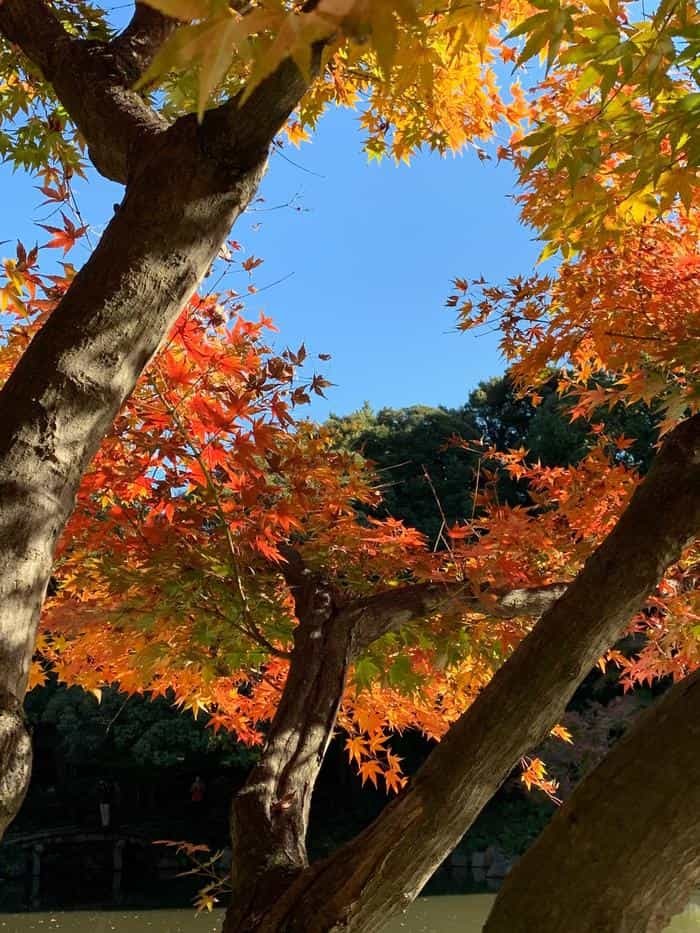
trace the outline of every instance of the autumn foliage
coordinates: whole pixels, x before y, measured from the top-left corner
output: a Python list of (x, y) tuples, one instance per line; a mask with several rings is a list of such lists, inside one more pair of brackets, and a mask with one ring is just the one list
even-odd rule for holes
[[(391, 732), (415, 727), (435, 739), (460, 715), (528, 630), (532, 620), (494, 618), (490, 593), (572, 579), (594, 547), (613, 527), (638, 479), (624, 457), (630, 439), (604, 437), (594, 419), (601, 408), (643, 400), (661, 406), (665, 431), (688, 411), (697, 410), (698, 261), (696, 217), (689, 215), (631, 229), (619, 241), (585, 251), (553, 273), (510, 280), (506, 285), (458, 279), (448, 305), (456, 307), (464, 330), (496, 318), (512, 375), (537, 401), (537, 383), (560, 366), (560, 391), (577, 397), (573, 415), (592, 421), (590, 452), (575, 468), (544, 468), (519, 451), (478, 450), (483, 466), (472, 518), (446, 531), (447, 548), (432, 554), (419, 534), (394, 521), (362, 520), (356, 506), (377, 503), (376, 478), (360, 457), (335, 448), (329, 431), (298, 418), (298, 408), (328, 385), (320, 374), (305, 376), (306, 348), (274, 356), (265, 344), (272, 322), (245, 318), (245, 299), (235, 291), (193, 297), (121, 414), (82, 484), (76, 509), (60, 546), (53, 595), (46, 607), (31, 684), (41, 683), (50, 668), (63, 680), (95, 691), (116, 681), (123, 690), (172, 695), (179, 706), (208, 715), (213, 728), (231, 729), (245, 742), (260, 742), (284, 684), (294, 624), (292, 605), (280, 568), (290, 539), (309, 565), (324, 572), (348, 598), (411, 580), (461, 580), (479, 599), (478, 611), (434, 617), (419, 627), (382, 638), (356, 665), (338, 720), (347, 735), (347, 753), (365, 779), (397, 790), (405, 780), (389, 742)], [(360, 107), (369, 153), (405, 158), (419, 145), (458, 151), (467, 141), (487, 138), (503, 120), (516, 129), (510, 141), (522, 169), (520, 120), (548, 113), (572, 87), (569, 74), (546, 83), (533, 111), (516, 83), (506, 103), (497, 88), (493, 63), (513, 58), (503, 30), (526, 12), (516, 4), (507, 13), (463, 7), (445, 16), (416, 16), (410, 5), (322, 4), (293, 31), (294, 13), (272, 2), (241, 18), (224, 7), (162, 1), (161, 8), (182, 20), (144, 81), (165, 80), (166, 108), (175, 106), (169, 68), (195, 66), (199, 116), (221, 79), (254, 88), (290, 51), (301, 66), (314, 39), (335, 33), (323, 79), (315, 82), (285, 132), (298, 144), (329, 103)], [(693, 621), (695, 557), (690, 553), (661, 586), (649, 609), (632, 623), (651, 637), (639, 658), (615, 656), (628, 686), (670, 673), (680, 677), (698, 665), (699, 643)], [(3, 378), (70, 282), (75, 270), (47, 277), (38, 270), (39, 252), (18, 246), (16, 259), (6, 260), (1, 305), (9, 316), (0, 362)], [(539, 224), (542, 198), (561, 182), (558, 172), (535, 168), (522, 199), (526, 219)], [(46, 165), (42, 190), (48, 202), (68, 205), (73, 162), (60, 155), (61, 169)], [(498, 504), (495, 485), (499, 470), (527, 483), (531, 505), (517, 508)], [(87, 228), (64, 213), (45, 246), (67, 253)], [(253, 274), (258, 258), (239, 259), (233, 240), (220, 261)], [(43, 91), (32, 82), (11, 80), (5, 92), (32, 98)], [(234, 58), (217, 57), (213, 36)], [(531, 37), (520, 58), (536, 51)], [(545, 24), (548, 11), (527, 22)], [(537, 764), (524, 772), (530, 784)], [(412, 25), (398, 29), (404, 14)]]
[[(575, 468), (547, 467), (530, 461), (525, 450), (477, 450), (482, 463), (472, 516), (446, 531), (447, 547), (434, 554), (418, 533), (393, 520), (366, 520), (356, 509), (378, 503), (377, 480), (360, 456), (335, 447), (332, 433), (297, 417), (311, 392), (322, 392), (328, 383), (318, 374), (305, 375), (306, 348), (273, 355), (265, 343), (272, 322), (245, 318), (245, 297), (233, 291), (193, 297), (115, 424), (81, 486), (76, 510), (59, 547), (53, 595), (46, 605), (31, 684), (42, 683), (49, 670), (96, 693), (113, 682), (125, 691), (171, 696), (176, 704), (253, 744), (261, 741), (284, 686), (295, 622), (292, 601), (281, 571), (288, 541), (348, 599), (411, 581), (459, 580), (479, 600), (469, 611), (442, 613), (374, 643), (355, 666), (339, 715), (349, 757), (364, 779), (396, 791), (406, 782), (390, 734), (413, 728), (436, 740), (458, 718), (531, 627), (532, 618), (499, 618), (494, 593), (572, 580), (588, 555), (616, 524), (638, 479), (625, 457), (630, 439), (604, 436), (594, 416), (603, 406), (656, 399), (665, 412), (667, 428), (693, 400), (696, 370), (682, 349), (697, 318), (697, 271), (690, 231), (667, 226), (635, 233), (636, 242), (582, 256), (554, 278), (543, 276), (501, 287), (477, 283), (479, 302), (463, 299), (469, 284), (458, 279), (455, 300), (465, 327), (498, 315), (513, 374), (533, 390), (549, 363), (566, 360), (559, 389), (578, 396), (573, 415), (592, 419), (590, 452)], [(681, 678), (698, 665), (696, 554), (691, 548), (631, 627), (648, 635), (639, 656), (612, 655), (628, 687), (670, 674)], [(0, 361), (5, 374), (70, 280), (71, 266), (63, 277), (41, 275), (37, 251), (20, 248), (5, 264), (6, 337)], [(515, 507), (498, 503), (497, 480), (501, 470), (527, 485), (531, 505)], [(523, 780), (555, 795), (556, 787), (537, 760), (524, 762)], [(634, 318), (638, 333), (624, 333), (628, 302), (645, 298), (645, 313)], [(221, 263), (254, 272), (255, 258), (237, 259), (240, 249), (234, 242)], [(453, 444), (473, 450), (474, 443), (455, 438)], [(60, 236), (45, 247), (65, 248)]]
[[(285, 690), (300, 620), (287, 569), (297, 559), (339, 609), (363, 598), (425, 584), (444, 584), (451, 597), (419, 618), (391, 627), (356, 654), (350, 631), (338, 675), (340, 707), (318, 690), (344, 737), (347, 756), (364, 781), (396, 793), (408, 782), (391, 737), (410, 728), (439, 741), (480, 695), (537, 622), (529, 613), (503, 612), (503, 594), (573, 582), (591, 555), (616, 527), (640, 481), (629, 449), (633, 439), (605, 431), (600, 412), (644, 401), (658, 416), (661, 439), (699, 409), (700, 263), (696, 198), (700, 103), (690, 84), (697, 72), (699, 20), (692, 3), (663, 1), (652, 15), (637, 20), (631, 7), (605, 0), (573, 6), (554, 0), (438, 4), (416, 0), (230, 3), (226, 0), (148, 0), (163, 36), (152, 55), (106, 102), (127, 100), (136, 108), (138, 132), (146, 110), (153, 139), (174, 127), (215, 161), (217, 120), (228, 129), (252, 99), (261, 112), (294, 82), (294, 99), (272, 107), (269, 136), (223, 158), (191, 205), (187, 190), (173, 210), (185, 228), (204, 202), (219, 209), (221, 193), (245, 161), (240, 210), (259, 178), (272, 137), (286, 119), (277, 146), (306, 142), (329, 105), (356, 109), (369, 157), (408, 161), (422, 147), (444, 155), (473, 148), (480, 159), (506, 159), (517, 169), (520, 215), (544, 242), (543, 261), (532, 274), (488, 283), (467, 268), (446, 302), (460, 330), (496, 323), (511, 376), (537, 406), (541, 385), (554, 379), (590, 432), (585, 456), (572, 467), (543, 466), (524, 449), (500, 450), (456, 436), (451, 442), (479, 464), (470, 515), (441, 531), (439, 549), (398, 520), (367, 517), (382, 496), (372, 464), (341, 446), (331, 429), (303, 418), (304, 404), (330, 386), (304, 346), (276, 352), (270, 347), (273, 322), (253, 308), (257, 258), (230, 239), (166, 333), (164, 324), (144, 358), (161, 342), (81, 481), (74, 511), (61, 537), (35, 649), (30, 689), (50, 674), (95, 693), (114, 683), (124, 692), (161, 696), (250, 744), (262, 743)], [(44, 243), (5, 259), (0, 294), (0, 387), (6, 384), (33, 337), (78, 285), (71, 248), (87, 236), (71, 180), (87, 170), (86, 119), (80, 132), (42, 72), (5, 42), (0, 47), (0, 107), (9, 119), (0, 141), (1, 156), (38, 175), (40, 193), (51, 212)], [(697, 544), (691, 541), (628, 628), (639, 637), (634, 653), (609, 646), (599, 666), (615, 665), (626, 690), (664, 677), (683, 678), (700, 666)], [(310, 777), (303, 773), (291, 795), (259, 804), (271, 834), (285, 834), (292, 873), (306, 871), (305, 825)], [(104, 51), (116, 37), (106, 13), (80, 2), (55, 4), (56, 27)], [(521, 759), (523, 782), (556, 798), (557, 784), (538, 757)], [(503, 474), (519, 482), (525, 504), (505, 505), (497, 494)], [(286, 767), (260, 781), (261, 794), (283, 794)], [(225, 288), (231, 268), (249, 276), (245, 290)], [(128, 151), (123, 164), (102, 163), (130, 186)], [(192, 263), (204, 274), (221, 239)], [(262, 851), (258, 865), (265, 886), (270, 853)], [(146, 236), (142, 266), (153, 262), (152, 244)], [(193, 273), (185, 249), (181, 281)], [(327, 736), (312, 750), (321, 765)], [(565, 742), (576, 738), (557, 726), (552, 732)], [(564, 704), (568, 673), (558, 686)]]

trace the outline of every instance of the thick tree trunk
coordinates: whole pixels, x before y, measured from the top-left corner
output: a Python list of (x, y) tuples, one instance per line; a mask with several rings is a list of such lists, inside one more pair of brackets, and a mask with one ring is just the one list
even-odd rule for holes
[(0, 760), (3, 764), (3, 768), (0, 772), (0, 835), (19, 809), (24, 798), (31, 774), (32, 756), (31, 739), (25, 727), (21, 703), (14, 696), (0, 692)]
[[(248, 168), (234, 181), (216, 177), (216, 165), (207, 167), (198, 151), (195, 120), (178, 126), (129, 185), (126, 196), (96, 249), (43, 329), (34, 339), (0, 393), (0, 695), (12, 706), (24, 696), (39, 614), (50, 575), (55, 544), (71, 512), (82, 474), (142, 371), (212, 261), (237, 215), (244, 209), (257, 186), (262, 170), (261, 162)], [(24, 749), (24, 740), (10, 744), (1, 760), (0, 833), (15, 810), (28, 769), (11, 764)], [(17, 722), (6, 707), (0, 714)]]
[(285, 689), (271, 726), (260, 760), (232, 804), (232, 899), (223, 930), (238, 933), (256, 929), (260, 919), (274, 902), (308, 866), (306, 839), (311, 795), (334, 729), (352, 652), (352, 629), (336, 608), (331, 590), (302, 569), (296, 561), (294, 590), (299, 621)]
[(615, 529), (591, 557), (572, 585), (544, 616), (506, 664), (429, 757), (405, 791), (368, 829), (325, 861), (306, 870), (253, 928), (259, 933), (321, 933), (378, 930), (387, 919), (409, 904), (462, 836), (521, 756), (540, 742), (561, 715), (573, 691), (603, 652), (611, 645), (700, 526), (700, 416), (693, 417), (672, 432)]
[[(119, 409), (185, 303), (209, 267), (236, 217), (247, 205), (261, 178), (269, 145), (309, 84), (292, 61), (286, 61), (260, 83), (244, 104), (232, 99), (208, 112), (200, 126), (191, 115), (169, 126), (132, 87), (174, 25), (166, 16), (138, 5), (129, 28), (112, 43), (79, 40), (67, 33), (45, 0), (16, 0), (0, 5), (0, 31), (43, 72), (86, 140), (96, 168), (107, 177), (127, 184), (126, 196), (88, 263), (79, 273), (48, 322), (32, 342), (0, 393), (0, 838), (22, 801), (30, 774), (29, 740), (20, 714), (41, 606), (50, 574), (56, 541), (70, 515), (81, 476)], [(318, 67), (321, 49), (319, 45), (313, 66)]]
[(685, 906), (693, 889), (700, 883), (700, 671), (675, 686), (642, 717), (597, 768), (580, 785), (504, 883), (483, 933), (562, 933), (660, 933)]

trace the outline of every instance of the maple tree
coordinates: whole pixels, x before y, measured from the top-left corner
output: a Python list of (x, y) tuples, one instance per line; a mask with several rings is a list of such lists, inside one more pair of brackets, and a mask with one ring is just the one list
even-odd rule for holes
[[(48, 665), (63, 679), (98, 692), (107, 683), (157, 696), (173, 689), (177, 702), (264, 749), (232, 808), (233, 894), (226, 931), (370, 930), (414, 898), (515, 764), (522, 762), (524, 782), (555, 796), (557, 788), (531, 750), (554, 729), (568, 699), (593, 663), (618, 663), (629, 685), (666, 674), (684, 679), (698, 667), (696, 535), (700, 516), (696, 221), (685, 183), (667, 185), (662, 172), (634, 176), (654, 191), (637, 211), (617, 169), (625, 141), (602, 122), (593, 125), (613, 145), (605, 163), (575, 150), (583, 173), (571, 188), (562, 163), (524, 131), (527, 116), (553, 126), (564, 115), (590, 117), (621, 80), (637, 75), (638, 36), (599, 91), (579, 80), (581, 67), (613, 67), (589, 45), (595, 24), (558, 5), (431, 3), (409, 0), (229, 3), (171, 0), (136, 7), (129, 26), (117, 33), (102, 10), (84, 2), (17, 0), (0, 6), (2, 106), (8, 122), (0, 147), (14, 164), (40, 172), (44, 197), (64, 209), (45, 247), (66, 253), (87, 233), (72, 205), (71, 178), (85, 169), (85, 149), (96, 171), (126, 186), (125, 197), (85, 266), (44, 275), (36, 248), (5, 262), (0, 409), (0, 829), (15, 815), (27, 786), (32, 752), (19, 709), (27, 685), (41, 681)], [(338, 448), (330, 431), (299, 420), (296, 408), (326, 386), (321, 375), (304, 376), (305, 347), (275, 356), (264, 344), (270, 321), (247, 321), (240, 295), (195, 293), (213, 261), (236, 261), (222, 245), (256, 189), (278, 131), (299, 143), (328, 104), (359, 108), (369, 154), (405, 159), (422, 144), (442, 152), (475, 146), (510, 124), (509, 155), (524, 173), (523, 216), (565, 254), (581, 250), (555, 274), (497, 286), (458, 278), (451, 301), (466, 328), (497, 314), (514, 374), (536, 405), (545, 367), (567, 363), (560, 390), (576, 397), (575, 414), (594, 419), (586, 457), (570, 468), (542, 466), (521, 450), (478, 449), (480, 476), (471, 516), (441, 531), (445, 547), (433, 551), (420, 534), (395, 520), (358, 518), (357, 504), (377, 504), (376, 480), (362, 458)], [(373, 825), (326, 860), (309, 866), (305, 841), (311, 792), (335, 727), (345, 731), (348, 756), (364, 780), (400, 793)], [(626, 453), (630, 439), (606, 435), (594, 422), (600, 406), (660, 399), (665, 438), (647, 476), (640, 482)], [(496, 66), (519, 58), (546, 47), (552, 71), (529, 104), (519, 84), (500, 92)], [(441, 741), (408, 784), (391, 744), (391, 733), (411, 727)], [(676, 45), (660, 59), (665, 91), (644, 100), (633, 80), (623, 93), (651, 130), (677, 76)], [(599, 184), (618, 222), (600, 225), (565, 213)], [(639, 908), (650, 931), (678, 905), (684, 886), (671, 884), (661, 909), (647, 897)], [(499, 470), (527, 484), (529, 504), (507, 507), (496, 496)], [(661, 714), (640, 725), (642, 744), (684, 713), (675, 689)], [(645, 650), (633, 659), (609, 651), (628, 626), (648, 632)], [(692, 45), (692, 18), (669, 11), (653, 26)], [(652, 154), (688, 157), (686, 141), (663, 138)], [(586, 14), (627, 29), (617, 6)], [(668, 864), (694, 850), (683, 835), (669, 849)], [(590, 927), (590, 908), (583, 898), (574, 913)], [(51, 574), (55, 577), (37, 641), (37, 628)], [(638, 893), (626, 883), (617, 910)], [(249, 256), (239, 264), (252, 274), (259, 260)], [(682, 859), (686, 882), (698, 861)]]
[[(192, 299), (116, 421), (82, 483), (54, 568), (54, 594), (46, 605), (30, 685), (43, 681), (49, 664), (61, 679), (96, 692), (116, 681), (123, 690), (175, 696), (178, 705), (207, 714), (214, 729), (227, 728), (249, 743), (259, 743), (286, 687), (294, 643), (294, 574), (320, 574), (346, 617), (371, 610), (373, 593), (386, 602), (386, 617), (369, 637), (355, 628), (365, 650), (331, 694), (350, 759), (363, 779), (397, 792), (407, 783), (390, 743), (391, 732), (413, 727), (436, 739), (464, 712), (530, 627), (532, 617), (562, 592), (562, 586), (616, 523), (637, 479), (625, 461), (628, 439), (597, 436), (586, 457), (573, 469), (528, 464), (525, 449), (502, 452), (484, 449), (478, 513), (467, 523), (444, 529), (449, 548), (437, 553), (425, 548), (423, 537), (393, 520), (358, 521), (357, 506), (378, 503), (367, 464), (358, 456), (333, 448), (333, 432), (300, 421), (291, 432), (294, 407), (325, 386), (319, 376), (301, 384), (296, 376), (306, 357), (305, 348), (271, 357), (262, 340), (270, 321), (246, 322), (236, 292)], [(693, 616), (695, 561), (690, 550), (653, 596), (655, 637), (635, 660), (611, 653), (630, 684), (670, 673), (681, 677), (697, 665), (697, 639), (687, 620)], [(30, 297), (9, 332), (2, 359), (8, 368), (53, 305)], [(8, 291), (21, 285), (20, 264), (41, 293), (69, 284), (35, 271), (36, 258), (19, 251), (19, 262), (7, 262)], [(505, 507), (493, 496), (499, 474), (494, 464), (528, 485), (531, 507)], [(522, 756), (523, 781), (556, 797), (556, 786), (538, 759)], [(401, 638), (375, 637), (394, 629), (397, 598), (410, 613), (402, 615)], [(250, 860), (250, 836), (240, 840)], [(456, 450), (476, 444), (455, 439)], [(293, 795), (279, 806), (293, 810)], [(332, 718), (322, 737), (329, 741)]]

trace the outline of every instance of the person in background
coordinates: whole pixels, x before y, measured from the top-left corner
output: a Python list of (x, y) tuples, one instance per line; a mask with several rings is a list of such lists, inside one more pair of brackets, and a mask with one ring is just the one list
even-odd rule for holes
[(190, 788), (190, 797), (193, 805), (193, 809), (201, 810), (201, 805), (203, 804), (205, 792), (205, 785), (198, 774)]
[(109, 828), (111, 819), (111, 809), (112, 789), (110, 783), (104, 778), (98, 782), (97, 789), (100, 818), (102, 829), (106, 831)]

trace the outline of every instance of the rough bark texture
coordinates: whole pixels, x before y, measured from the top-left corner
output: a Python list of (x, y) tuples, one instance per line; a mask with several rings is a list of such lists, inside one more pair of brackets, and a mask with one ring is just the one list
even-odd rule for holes
[(112, 46), (115, 52), (136, 77), (140, 77), (150, 65), (161, 46), (172, 34), (177, 26), (177, 21), (165, 15), (158, 10), (144, 3), (136, 2), (133, 16), (125, 30), (113, 41)]
[[(309, 572), (294, 549), (283, 548), (287, 560), (285, 574), (295, 598), (298, 623), (287, 681), (260, 760), (232, 804), (232, 898), (225, 922), (224, 933), (252, 933), (261, 927), (270, 908), (308, 867), (306, 838), (311, 797), (335, 724), (349, 665), (374, 639), (411, 621), (454, 607), (461, 610), (477, 601), (467, 584), (430, 584), (407, 586), (341, 605), (331, 587)], [(538, 614), (567, 588), (563, 584), (528, 590), (517, 590), (499, 596), (496, 610), (507, 615)]]
[(126, 195), (97, 247), (42, 330), (37, 334), (0, 393), (0, 835), (22, 801), (29, 775), (28, 739), (18, 713), (24, 694), (39, 615), (49, 577), (56, 541), (69, 517), (82, 474), (134, 384), (211, 263), (238, 214), (247, 206), (262, 176), (270, 142), (303, 92), (306, 83), (294, 64), (286, 62), (263, 82), (245, 105), (225, 105), (209, 113), (201, 127), (193, 117), (184, 117), (169, 127), (130, 86), (173, 27), (167, 18), (139, 6), (127, 31), (111, 43), (81, 41), (67, 34), (43, 0), (15, 0), (0, 5), (0, 31), (42, 70), (87, 141), (96, 168), (107, 177), (126, 183)]
[[(483, 606), (473, 592), (468, 583), (456, 582), (452, 583), (425, 583), (409, 585), (379, 593), (353, 602), (342, 610), (343, 615), (355, 630), (354, 649), (358, 655), (373, 642), (388, 632), (396, 631), (413, 620), (425, 618), (438, 611), (444, 615), (453, 612), (462, 614), (469, 605), (477, 609)], [(489, 605), (489, 612), (493, 615), (506, 618), (528, 615), (538, 617), (561, 597), (567, 589), (567, 585), (560, 583), (531, 588), (521, 588), (501, 594), (491, 594), (493, 598)]]
[(591, 933), (660, 933), (686, 905), (693, 889), (700, 884), (700, 671), (678, 684), (643, 716), (597, 768), (580, 785), (504, 883), (483, 933)]
[(31, 739), (24, 723), (22, 707), (15, 697), (3, 693), (0, 689), (0, 761), (3, 765), (0, 775), (0, 838), (20, 807), (25, 795), (31, 774), (32, 756)]
[(124, 183), (128, 180), (131, 164), (138, 159), (141, 147), (151, 137), (166, 129), (166, 123), (130, 88), (139, 75), (139, 67), (133, 56), (132, 46), (127, 42), (110, 46), (103, 43), (81, 40), (67, 34), (60, 23), (43, 0), (15, 0), (0, 5), (0, 31), (12, 42), (16, 44), (54, 87), (57, 95), (88, 143), (89, 154), (96, 168), (107, 178)]
[(568, 591), (547, 611), (516, 652), (428, 758), (407, 789), (368, 829), (325, 861), (304, 871), (255, 928), (258, 933), (320, 933), (377, 930), (393, 914), (409, 904), (468, 828), (519, 758), (540, 742), (560, 716), (575, 689), (600, 655), (613, 643), (685, 545), (700, 529), (700, 416), (695, 416), (672, 431), (616, 528), (590, 558)]
[(298, 563), (290, 569), (295, 578), (293, 587), (299, 624), (295, 632), (295, 642), (285, 689), (271, 726), (259, 764), (254, 768), (243, 789), (234, 799), (232, 808), (233, 892), (224, 930), (240, 932), (256, 929), (261, 917), (307, 866), (306, 837), (311, 795), (333, 731), (351, 656), (352, 629), (337, 611), (330, 587), (301, 568)]

